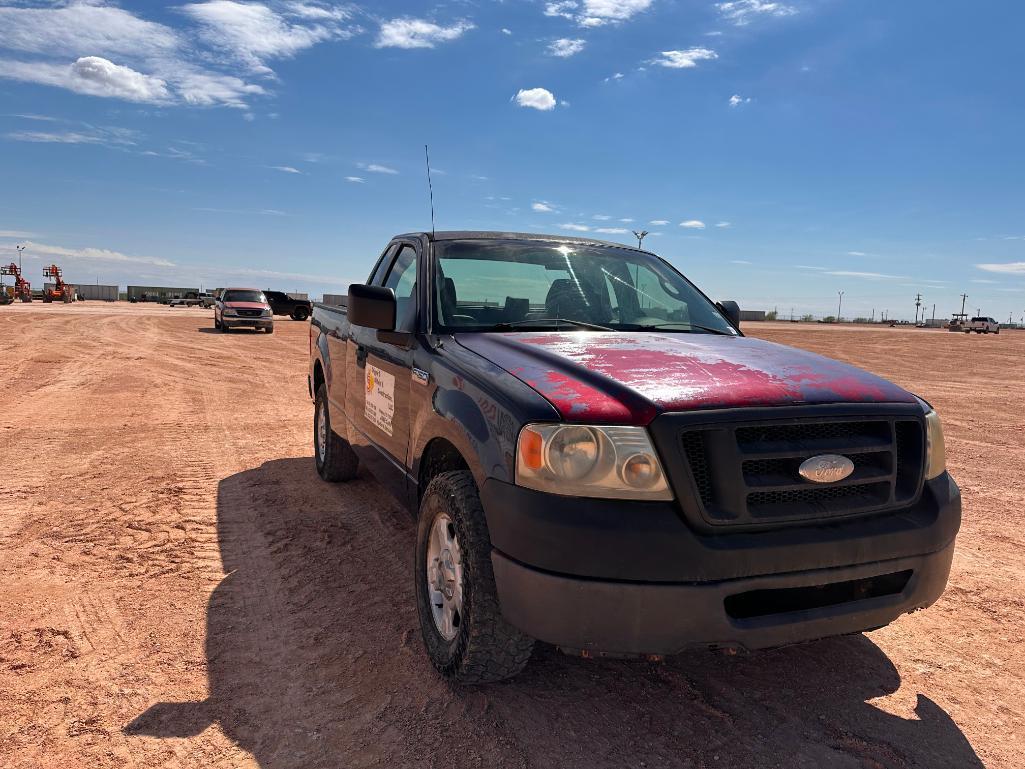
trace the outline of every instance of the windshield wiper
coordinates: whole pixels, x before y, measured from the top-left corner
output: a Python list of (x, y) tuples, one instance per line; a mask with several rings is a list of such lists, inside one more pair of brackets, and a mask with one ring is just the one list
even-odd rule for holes
[(682, 332), (689, 333), (694, 329), (699, 329), (713, 334), (731, 336), (735, 336), (733, 332), (688, 322), (676, 322), (678, 323), (649, 324), (618, 324), (622, 330), (640, 331), (647, 330), (664, 330), (670, 327), (682, 327), (674, 329)]
[(615, 329), (605, 326), (576, 320), (561, 318), (531, 318), (517, 321), (496, 323), (492, 328), (495, 330), (508, 330), (536, 325), (553, 325), (557, 327), (562, 324), (569, 324), (577, 327), (605, 331), (614, 331)]

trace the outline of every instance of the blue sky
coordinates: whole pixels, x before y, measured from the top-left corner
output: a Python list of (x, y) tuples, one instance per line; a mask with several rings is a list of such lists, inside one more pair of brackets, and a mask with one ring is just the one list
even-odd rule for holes
[(968, 309), (1003, 319), (1025, 315), (1025, 104), (1020, 53), (1025, 7), (1015, 3), (823, 0), (603, 0), (342, 4), (309, 0), (178, 4), (82, 2), (0, 2), (0, 255), (3, 261), (25, 242), (27, 278), (41, 284), (43, 263), (58, 262), (72, 281), (214, 286), (232, 282), (322, 294), (361, 280), (392, 233), (429, 227), (422, 145), (430, 143), (438, 227), (574, 232), (630, 243), (632, 228), (648, 229), (647, 246), (667, 257), (715, 298), (736, 298), (746, 307), (827, 314), (844, 290), (844, 315), (913, 316), (916, 292), (946, 318), (968, 292)]

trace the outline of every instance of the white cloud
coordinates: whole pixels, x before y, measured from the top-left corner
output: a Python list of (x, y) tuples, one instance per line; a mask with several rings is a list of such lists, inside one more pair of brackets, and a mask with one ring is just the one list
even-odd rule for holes
[(225, 52), (236, 59), (251, 71), (266, 74), (271, 73), (266, 60), (293, 57), (299, 52), (320, 42), (351, 37), (354, 31), (342, 25), (350, 12), (338, 7), (328, 8), (300, 3), (292, 3), (281, 6), (279, 10), (257, 2), (236, 2), (232, 0), (209, 0), (208, 2), (187, 4), (180, 9), (199, 25), (199, 36), (210, 46)]
[(668, 68), (679, 69), (696, 67), (699, 61), (717, 59), (718, 55), (715, 51), (701, 47), (694, 47), (684, 50), (673, 50), (660, 52), (659, 57), (653, 59), (648, 63)]
[(980, 284), (997, 284), (999, 281), (987, 279), (973, 279), (969, 282)]
[(574, 15), (573, 11), (578, 8), (578, 3), (573, 0), (565, 0), (561, 2), (550, 2), (546, 4), (543, 15), (551, 17), (559, 17), (569, 19), (573, 19)]
[(976, 264), (976, 268), (990, 272), (1006, 274), (1025, 275), (1025, 262), (1012, 262), (1010, 263), (990, 263)]
[(601, 214), (596, 214), (591, 218), (598, 221), (606, 221), (611, 220), (612, 216)]
[(729, 2), (721, 2), (716, 4), (721, 16), (739, 26), (747, 25), (754, 17), (763, 16), (783, 17), (797, 14), (796, 8), (777, 2), (767, 2), (763, 0), (733, 0)]
[(46, 131), (30, 130), (15, 131), (5, 134), (4, 138), (15, 141), (38, 143), (71, 144), (84, 144), (99, 145), (121, 149), (129, 148), (137, 144), (138, 134), (132, 130), (116, 127), (98, 127), (82, 123), (73, 128)]
[(824, 272), (829, 275), (845, 277), (850, 277), (870, 279), (902, 279), (908, 277), (872, 272), (852, 271), (838, 270), (836, 271), (826, 270)]
[(25, 231), (15, 230), (0, 230), (0, 238), (11, 238), (15, 239), (24, 238), (29, 238), (33, 236), (33, 233)]
[(394, 175), (399, 173), (399, 171), (391, 167), (375, 163), (357, 163), (357, 165), (360, 169), (368, 172), (375, 173)]
[(556, 105), (556, 100), (553, 93), (544, 88), (520, 89), (514, 97), (515, 102), (520, 106), (531, 108), (542, 111), (550, 111), (554, 109)]
[(733, 94), (730, 98), (728, 102), (730, 106), (735, 108), (741, 105), (751, 103), (751, 97), (742, 97), (737, 94)]
[(752, 263), (751, 261), (743, 260), (731, 260), (731, 263), (741, 265), (751, 265)]
[(568, 58), (580, 52), (584, 49), (586, 42), (582, 39), (577, 39), (561, 38), (553, 41), (548, 45), (548, 53), (553, 56), (563, 58)]
[(650, 225), (659, 226), (669, 225), (669, 220), (659, 219), (657, 220), (651, 220), (649, 223)]
[(544, 15), (551, 17), (559, 17), (574, 21), (582, 27), (591, 28), (628, 21), (633, 16), (646, 10), (651, 6), (653, 0), (581, 0), (562, 0), (553, 2), (547, 2), (544, 9)]
[(365, 183), (365, 179), (361, 177), (355, 176), (345, 176), (345, 180), (352, 183)]
[(596, 228), (596, 232), (604, 234), (624, 234), (629, 232), (628, 228), (612, 227), (599, 227), (601, 228)]
[(579, 232), (587, 232), (591, 229), (589, 226), (575, 223), (562, 223), (564, 224), (557, 225), (562, 229)]
[(691, 229), (705, 229), (705, 223), (699, 220), (686, 220), (681, 222), (679, 226), (684, 228)]
[(395, 47), (408, 49), (419, 48), (433, 48), (436, 44), (453, 41), (474, 28), (474, 24), (464, 20), (458, 21), (446, 27), (421, 19), (404, 17), (382, 22), (375, 45), (380, 48), (387, 47)]
[(625, 223), (631, 223), (635, 220), (632, 218), (627, 217), (625, 218), (620, 218), (619, 221)]
[(725, 221), (720, 221), (715, 224), (715, 227), (720, 228), (727, 228), (732, 227), (731, 222)]
[(133, 102), (157, 104), (169, 103), (172, 99), (167, 83), (160, 78), (147, 75), (97, 56), (80, 57), (70, 65), (44, 62), (24, 62), (4, 59), (0, 61), (0, 77), (26, 82), (59, 87), (86, 95), (118, 98)]
[(536, 212), (553, 212), (555, 209), (548, 203), (544, 201), (537, 201), (532, 203), (531, 209)]
[(0, 61), (0, 77), (64, 88), (82, 94), (144, 103), (245, 108), (247, 98), (267, 94), (263, 86), (240, 77), (250, 72), (272, 77), (267, 60), (288, 57), (320, 41), (348, 37), (357, 30), (341, 26), (351, 13), (338, 6), (308, 2), (269, 0), (265, 3), (246, 3), (221, 0), (184, 5), (180, 12), (195, 25), (178, 30), (164, 24), (148, 21), (129, 11), (99, 0), (69, 0), (44, 7), (0, 7), (1, 47), (34, 56), (30, 59), (7, 59)]
[(622, 72), (615, 72), (614, 74), (604, 79), (604, 82), (616, 81), (621, 80), (624, 76)]
[(507, 35), (511, 35), (513, 34), (511, 30), (507, 28), (502, 28), (501, 30), (502, 34)]
[[(134, 256), (107, 249), (89, 247), (85, 248), (70, 248), (27, 241), (24, 244), (26, 256), (58, 257), (62, 259), (74, 260), (78, 259), (86, 260), (142, 264), (163, 267), (174, 267), (174, 263), (168, 260), (156, 257), (140, 256)], [(16, 251), (14, 245), (6, 244), (0, 244), (0, 253), (7, 253), (12, 254)]]
[(280, 171), (285, 173), (292, 174), (302, 174), (303, 172), (298, 169), (291, 166), (270, 166), (271, 169)]

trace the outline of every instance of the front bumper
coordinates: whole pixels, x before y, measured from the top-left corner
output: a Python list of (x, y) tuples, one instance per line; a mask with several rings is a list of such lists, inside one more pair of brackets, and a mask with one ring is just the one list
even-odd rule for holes
[(705, 535), (690, 529), (675, 503), (649, 503), (557, 497), (488, 479), (481, 494), (494, 548), (492, 559), (499, 599), (504, 618), (530, 636), (568, 649), (625, 654), (670, 654), (694, 647), (764, 648), (881, 627), (907, 612), (930, 605), (942, 594), (947, 580), (961, 513), (960, 492), (947, 474), (928, 482), (915, 507), (883, 515), (825, 523), (794, 525), (766, 531)]
[(246, 318), (222, 316), (221, 321), (227, 328), (236, 328), (249, 327), (261, 329), (267, 328), (273, 326), (273, 317), (263, 318)]

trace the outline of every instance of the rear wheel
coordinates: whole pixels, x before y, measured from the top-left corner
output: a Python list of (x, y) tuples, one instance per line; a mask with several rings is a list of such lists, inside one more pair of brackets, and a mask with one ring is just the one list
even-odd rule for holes
[(434, 667), (447, 679), (467, 684), (492, 682), (515, 676), (529, 661), (534, 641), (506, 622), (501, 614), (491, 561), (491, 544), (484, 513), (473, 477), (468, 471), (450, 471), (438, 475), (430, 482), (421, 502), (417, 531), (414, 575), (419, 619), (425, 648)]
[(293, 312), (291, 316), (293, 320), (300, 321), (306, 320), (309, 316), (309, 312), (307, 308), (303, 307), (297, 307)]
[(350, 444), (335, 433), (331, 427), (326, 385), (322, 383), (318, 388), (316, 395), (314, 419), (314, 444), (316, 468), (321, 478), (330, 482), (348, 481), (356, 477), (358, 469), (358, 458)]

